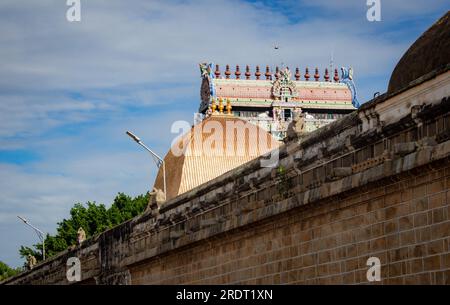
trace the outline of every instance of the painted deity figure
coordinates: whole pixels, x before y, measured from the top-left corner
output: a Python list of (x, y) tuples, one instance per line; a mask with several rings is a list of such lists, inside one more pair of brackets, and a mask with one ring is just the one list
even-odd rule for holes
[(359, 108), (361, 106), (360, 105), (357, 99), (357, 94), (356, 87), (353, 80), (353, 69), (351, 68), (341, 67), (341, 82), (346, 84), (350, 91), (352, 96), (352, 103), (355, 108)]

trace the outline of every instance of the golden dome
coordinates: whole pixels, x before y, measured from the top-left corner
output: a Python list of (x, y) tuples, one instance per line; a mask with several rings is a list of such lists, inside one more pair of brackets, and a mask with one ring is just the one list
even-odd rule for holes
[[(194, 126), (188, 133), (179, 138), (164, 158), (166, 169), (167, 200), (171, 199), (221, 175), (253, 159), (278, 147), (281, 143), (274, 138), (267, 131), (260, 127), (231, 115), (213, 115)], [(162, 167), (160, 167), (153, 187), (163, 190), (163, 180)]]

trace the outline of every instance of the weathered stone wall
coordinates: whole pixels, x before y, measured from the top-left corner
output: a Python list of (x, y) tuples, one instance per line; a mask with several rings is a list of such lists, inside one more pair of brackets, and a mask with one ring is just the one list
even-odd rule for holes
[(115, 284), (148, 283), (366, 283), (367, 257), (378, 256), (382, 264), (382, 283), (443, 283), (449, 280), (449, 249), (450, 227), (448, 205), (450, 141), (450, 72), (446, 71), (394, 97), (377, 99), (351, 114), (304, 137), (293, 138), (280, 149), (280, 165), (275, 168), (262, 167), (257, 159), (171, 200), (161, 207), (157, 213), (150, 211), (87, 241), (80, 247), (67, 251), (27, 272), (10, 279), (6, 283), (65, 283), (66, 259), (71, 256), (79, 256), (82, 266), (82, 283)]
[(431, 164), (400, 176), (357, 191), (344, 196), (336, 196), (315, 202), (313, 206), (295, 208), (271, 218), (205, 240), (189, 247), (131, 266), (130, 271), (133, 284), (286, 284), (312, 284), (367, 283), (367, 259), (372, 256), (379, 257), (382, 265), (381, 271), (382, 283), (395, 284), (420, 283), (450, 284), (450, 190), (450, 165), (446, 161), (446, 168), (439, 164)]

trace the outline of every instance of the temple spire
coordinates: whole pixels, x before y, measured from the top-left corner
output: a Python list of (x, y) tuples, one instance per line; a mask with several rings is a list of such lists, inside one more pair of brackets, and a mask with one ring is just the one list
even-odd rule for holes
[(338, 71), (336, 68), (334, 71), (334, 78), (333, 78), (335, 82), (338, 82), (339, 80)]
[(236, 65), (236, 69), (235, 73), (236, 79), (240, 79), (241, 72), (240, 71), (239, 65)]
[(255, 76), (257, 80), (259, 80), (261, 75), (259, 66), (257, 64), (256, 69)]
[(248, 66), (247, 64), (246, 69), (245, 75), (247, 80), (249, 80), (251, 75), (249, 65)]
[(219, 113), (222, 114), (223, 114), (224, 107), (223, 103), (223, 99), (221, 98), (219, 98), (219, 107), (218, 105)]
[(220, 78), (220, 71), (219, 66), (217, 63), (216, 66), (215, 73), (214, 73), (216, 78)]
[(231, 109), (232, 111), (232, 108), (230, 100), (227, 98), (226, 101), (226, 106), (227, 114), (230, 115), (232, 114)]
[(229, 79), (231, 74), (230, 70), (229, 65), (226, 65), (226, 69), (225, 73), (226, 79)]
[(315, 72), (314, 77), (316, 81), (319, 81), (320, 76), (318, 70), (317, 66), (315, 69)]
[(266, 70), (265, 74), (266, 80), (270, 80), (271, 76), (270, 70), (268, 65), (267, 67), (266, 65)]
[(296, 69), (295, 77), (296, 81), (299, 81), (301, 76), (299, 70), (298, 66)]

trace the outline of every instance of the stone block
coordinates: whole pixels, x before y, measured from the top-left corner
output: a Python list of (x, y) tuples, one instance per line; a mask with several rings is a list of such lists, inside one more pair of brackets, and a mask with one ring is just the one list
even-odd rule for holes
[(394, 145), (394, 153), (395, 155), (399, 155), (401, 156), (409, 154), (415, 151), (416, 149), (416, 143), (414, 142), (408, 142), (404, 143), (398, 143)]
[(175, 231), (171, 230), (169, 236), (172, 239), (177, 239), (183, 236), (184, 234), (185, 236), (185, 232), (181, 230)]
[(331, 176), (334, 177), (341, 177), (348, 176), (352, 174), (352, 168), (350, 167), (336, 167), (332, 169)]

